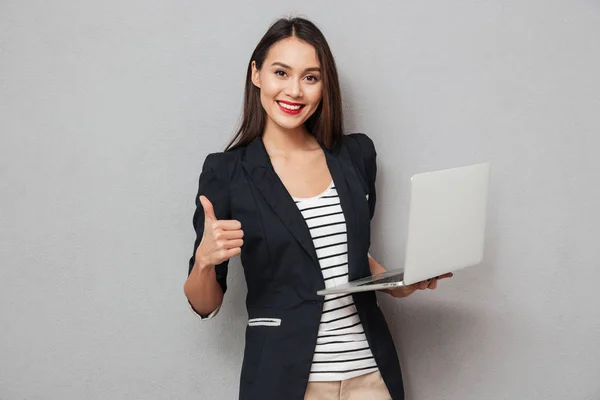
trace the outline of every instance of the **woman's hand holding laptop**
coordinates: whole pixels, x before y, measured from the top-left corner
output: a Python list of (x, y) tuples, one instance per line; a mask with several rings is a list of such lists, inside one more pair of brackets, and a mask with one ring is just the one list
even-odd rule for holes
[(437, 284), (438, 280), (448, 278), (450, 278), (454, 275), (451, 273), (447, 273), (445, 274), (434, 278), (419, 282), (407, 286), (403, 286), (387, 289), (380, 290), (392, 296), (398, 298), (403, 298), (409, 296), (418, 290), (424, 290), (429, 289), (433, 290), (437, 288)]
[[(450, 278), (454, 275), (450, 272), (436, 277), (409, 285), (404, 285), (386, 289), (380, 289), (379, 291), (389, 294), (394, 297), (399, 298), (408, 297), (416, 291), (429, 289), (433, 290), (437, 288), (438, 281), (441, 279)], [(371, 256), (369, 256), (369, 267), (372, 275), (378, 274), (388, 271), (380, 263)]]

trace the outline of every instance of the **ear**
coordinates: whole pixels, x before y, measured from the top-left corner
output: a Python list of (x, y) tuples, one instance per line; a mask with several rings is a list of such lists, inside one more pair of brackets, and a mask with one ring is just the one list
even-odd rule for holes
[(255, 61), (252, 61), (251, 66), (252, 70), (251, 77), (252, 83), (258, 88), (260, 88), (260, 71), (257, 69)]

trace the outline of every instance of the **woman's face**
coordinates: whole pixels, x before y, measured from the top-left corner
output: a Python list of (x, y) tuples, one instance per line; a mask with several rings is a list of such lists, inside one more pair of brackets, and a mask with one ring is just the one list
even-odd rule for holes
[(316, 52), (313, 46), (294, 37), (290, 37), (275, 43), (270, 49), (260, 71), (252, 61), (252, 81), (260, 90), (261, 103), (266, 112), (269, 119), (268, 123), (273, 123), (286, 130), (296, 129), (304, 123), (315, 112), (322, 98), (322, 86), (320, 66)]

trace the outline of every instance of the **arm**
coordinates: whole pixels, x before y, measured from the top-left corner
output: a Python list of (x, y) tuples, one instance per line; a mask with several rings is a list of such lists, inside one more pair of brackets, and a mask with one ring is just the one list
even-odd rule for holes
[(195, 253), (195, 261), (184, 287), (184, 291), (192, 308), (202, 317), (208, 314), (206, 318), (215, 316), (222, 303), (225, 288), (223, 279), (219, 279), (217, 272), (217, 266), (226, 266), (229, 259), (234, 256), (240, 254), (243, 243), (241, 225), (240, 221), (230, 220), (220, 220), (216, 218), (213, 205), (203, 194), (199, 198), (204, 212), (204, 227), (201, 241)]
[(215, 266), (197, 261), (184, 284), (184, 292), (192, 309), (203, 319), (211, 318), (215, 316), (220, 308), (223, 300), (223, 291), (217, 280)]
[(243, 234), (241, 230), (241, 224), (237, 221), (230, 221), (230, 204), (227, 172), (224, 158), (222, 154), (211, 154), (206, 159), (200, 176), (193, 223), (196, 234), (196, 239), (194, 245), (194, 251), (189, 263), (188, 276), (184, 284), (184, 292), (192, 309), (202, 318), (211, 318), (218, 312), (227, 288), (226, 281), (229, 258), (240, 253)]
[(368, 258), (371, 275), (382, 273), (388, 271), (380, 264), (369, 254)]

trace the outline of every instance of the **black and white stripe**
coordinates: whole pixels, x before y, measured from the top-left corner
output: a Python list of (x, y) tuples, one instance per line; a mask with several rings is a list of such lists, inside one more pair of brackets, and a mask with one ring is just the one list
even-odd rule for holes
[[(340, 381), (378, 370), (368, 343), (353, 300), (352, 295), (329, 295), (325, 299), (309, 381)], [(346, 224), (336, 189), (332, 182), (329, 188), (320, 195), (306, 199), (294, 198), (309, 228), (320, 264), (326, 287), (330, 287), (348, 282), (348, 261)]]

